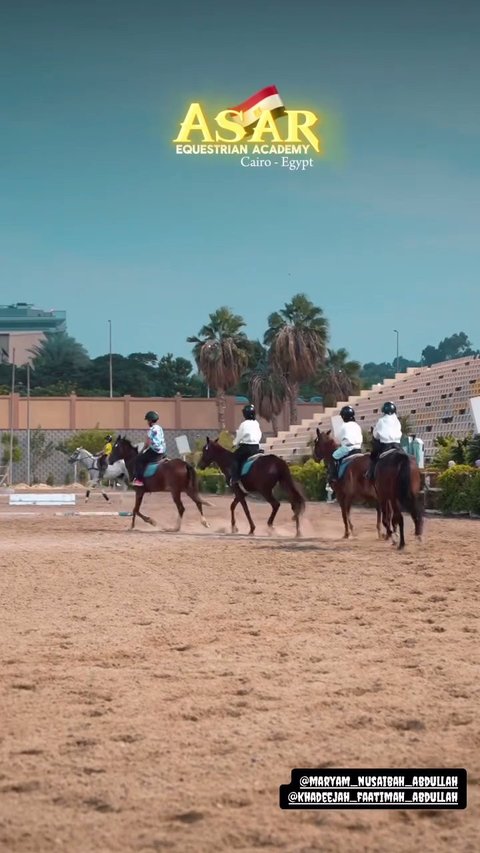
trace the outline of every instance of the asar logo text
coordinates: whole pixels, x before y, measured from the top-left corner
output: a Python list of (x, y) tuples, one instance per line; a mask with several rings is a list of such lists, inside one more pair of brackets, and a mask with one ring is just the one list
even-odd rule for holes
[[(320, 117), (311, 111), (305, 110), (286, 110), (285, 114), (287, 118), (287, 134), (285, 138), (281, 135), (273, 115), (269, 110), (263, 110), (253, 132), (249, 135), (237, 121), (233, 120), (233, 116), (242, 116), (239, 112), (231, 109), (221, 111), (214, 117), (214, 121), (220, 130), (227, 131), (231, 135), (227, 137), (220, 135), (218, 128), (213, 135), (204, 112), (200, 104), (193, 102), (190, 106), (180, 127), (180, 131), (173, 143), (189, 143), (193, 141), (208, 143), (236, 143), (240, 142), (255, 144), (265, 142), (295, 144), (306, 141), (320, 157), (324, 152), (324, 148), (321, 138), (313, 129), (320, 121)], [(196, 138), (192, 141), (191, 134), (197, 134)]]

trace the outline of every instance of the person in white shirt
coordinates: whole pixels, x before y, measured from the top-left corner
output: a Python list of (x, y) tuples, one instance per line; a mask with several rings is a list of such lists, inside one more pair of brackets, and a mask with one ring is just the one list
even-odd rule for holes
[(242, 412), (244, 419), (237, 430), (233, 443), (236, 448), (234, 453), (231, 474), (230, 485), (233, 486), (240, 481), (240, 472), (244, 461), (251, 456), (260, 452), (260, 445), (262, 438), (262, 433), (260, 425), (256, 418), (256, 413), (253, 405), (249, 404), (243, 408)]
[(373, 430), (372, 437), (373, 435), (371, 458), (369, 469), (366, 475), (368, 479), (373, 480), (376, 461), (381, 453), (390, 448), (397, 447), (400, 449), (400, 443), (402, 436), (402, 427), (396, 413), (396, 407), (394, 403), (389, 401), (384, 403), (382, 407), (382, 415), (377, 422)]
[(328, 474), (330, 482), (338, 478), (339, 461), (352, 453), (360, 451), (363, 443), (363, 434), (360, 426), (355, 420), (355, 414), (354, 409), (350, 406), (344, 406), (340, 412), (340, 416), (344, 422), (340, 428), (338, 438), (340, 445), (332, 454), (332, 459)]

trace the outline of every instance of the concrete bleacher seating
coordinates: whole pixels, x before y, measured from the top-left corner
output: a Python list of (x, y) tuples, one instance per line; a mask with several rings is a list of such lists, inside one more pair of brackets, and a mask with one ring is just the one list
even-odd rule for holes
[(425, 446), (425, 459), (431, 459), (435, 452), (434, 441), (437, 436), (452, 434), (461, 439), (476, 431), (469, 403), (470, 398), (480, 395), (480, 358), (468, 357), (420, 368), (408, 368), (406, 373), (399, 373), (392, 379), (387, 379), (383, 383), (337, 404), (334, 408), (328, 408), (322, 413), (291, 427), (289, 431), (280, 433), (263, 445), (265, 452), (272, 452), (290, 461), (312, 453), (309, 443), (315, 436), (316, 427), (326, 431), (331, 428), (331, 416), (339, 414), (341, 408), (348, 403), (356, 409), (356, 420), (367, 433), (380, 416), (382, 403), (390, 399), (396, 404), (399, 417), (405, 416), (409, 418), (410, 431), (423, 439)]

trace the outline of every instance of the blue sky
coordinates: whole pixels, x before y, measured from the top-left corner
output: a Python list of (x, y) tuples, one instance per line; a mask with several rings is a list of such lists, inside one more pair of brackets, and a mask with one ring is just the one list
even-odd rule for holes
[[(480, 205), (480, 109), (478, 104), (480, 7), (472, 2), (307, 2), (243, 2), (237, 6), (216, 2), (172, 4), (148, 0), (87, 0), (83, 3), (21, 0), (3, 7), (0, 24), (0, 222), (0, 302), (26, 301), (67, 311), (68, 329), (95, 356), (108, 349), (108, 318), (113, 320), (113, 350), (123, 353), (142, 350), (190, 356), (186, 336), (197, 333), (210, 312), (224, 303), (244, 316), (250, 336), (262, 337), (268, 315), (299, 291), (308, 293), (330, 320), (332, 346), (345, 346), (360, 361), (392, 360), (395, 354), (394, 328), (399, 329), (401, 354), (417, 359), (423, 346), (463, 329), (479, 347), (478, 316)], [(189, 102), (230, 106), (271, 84), (276, 85), (287, 107), (308, 107), (335, 117), (342, 143), (305, 173), (241, 168), (238, 158), (179, 157), (171, 144)]]

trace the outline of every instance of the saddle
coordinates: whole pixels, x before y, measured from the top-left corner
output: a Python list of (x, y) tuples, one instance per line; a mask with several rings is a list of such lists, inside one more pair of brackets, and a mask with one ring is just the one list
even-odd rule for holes
[(261, 457), (264, 453), (263, 450), (251, 456), (246, 460), (242, 464), (241, 470), (240, 472), (240, 476), (246, 476), (257, 459)]
[(166, 456), (157, 462), (151, 462), (146, 465), (142, 475), (146, 478), (153, 477), (157, 471), (160, 466), (168, 460)]
[(404, 455), (408, 455), (404, 449), (400, 444), (392, 444), (387, 446), (387, 448), (381, 452), (377, 458), (378, 460), (383, 458), (386, 456), (396, 452)]
[(338, 472), (337, 479), (340, 480), (344, 475), (350, 464), (354, 459), (365, 455), (360, 451), (354, 450), (340, 460), (338, 466)]

